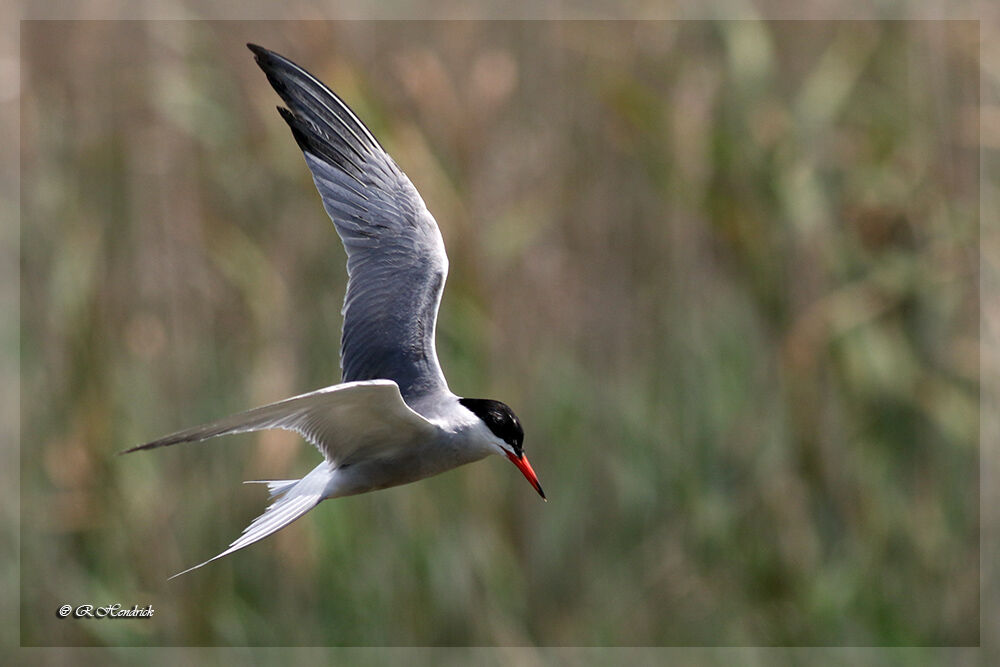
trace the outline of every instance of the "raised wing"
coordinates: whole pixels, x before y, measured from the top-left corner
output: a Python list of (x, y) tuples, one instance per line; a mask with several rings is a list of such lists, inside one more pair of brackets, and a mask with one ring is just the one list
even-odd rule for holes
[(385, 378), (395, 381), (406, 400), (448, 389), (436, 355), (435, 332), (437, 313), (449, 265), (440, 231), (414, 186), (355, 114), (332, 91), (296, 64), (266, 49), (250, 44), (257, 62), (289, 109), (278, 108), (303, 152), (325, 208), (346, 248), (349, 280), (343, 309), (344, 321), (341, 348), (341, 365), (344, 382)]
[(318, 448), (329, 463), (335, 466), (350, 462), (354, 457), (373, 458), (388, 455), (434, 436), (436, 426), (406, 406), (396, 384), (388, 379), (335, 385), (177, 432), (154, 441), (128, 449), (125, 453), (202, 440), (217, 436), (270, 429), (282, 429), (297, 432)]

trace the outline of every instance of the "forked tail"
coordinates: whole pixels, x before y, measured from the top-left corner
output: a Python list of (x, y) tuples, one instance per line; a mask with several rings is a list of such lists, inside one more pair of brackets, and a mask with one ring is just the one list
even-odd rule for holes
[(263, 482), (268, 484), (272, 499), (277, 497), (261, 516), (257, 517), (225, 551), (206, 561), (174, 575), (170, 579), (185, 574), (265, 538), (291, 523), (306, 513), (323, 500), (326, 487), (332, 475), (331, 465), (325, 460), (300, 480), (283, 480)]
[(300, 481), (301, 480), (248, 480), (243, 482), (245, 484), (267, 484), (271, 499), (282, 494)]

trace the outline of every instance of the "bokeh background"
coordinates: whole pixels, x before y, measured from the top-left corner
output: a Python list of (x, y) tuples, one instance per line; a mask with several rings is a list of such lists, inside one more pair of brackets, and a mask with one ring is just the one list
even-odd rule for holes
[[(970, 22), (744, 22), (421, 22), (417, 23), (27, 22), (22, 25), (22, 472), (21, 642), (25, 645), (966, 645), (979, 643), (978, 25)], [(242, 44), (255, 41), (295, 59), (345, 97), (412, 179), (442, 228), (452, 263), (439, 323), (438, 351), (454, 392), (509, 402), (525, 424), (527, 450), (551, 500), (544, 505), (512, 466), (495, 458), (412, 485), (324, 504), (273, 538), (173, 582), (166, 577), (221, 551), (265, 505), (266, 491), (241, 480), (298, 476), (313, 467), (319, 455), (294, 434), (272, 432), (123, 457), (114, 452), (185, 426), (337, 382), (345, 257), (293, 139), (273, 107), (280, 102)], [(71, 622), (54, 615), (64, 603), (154, 605), (152, 620)]]

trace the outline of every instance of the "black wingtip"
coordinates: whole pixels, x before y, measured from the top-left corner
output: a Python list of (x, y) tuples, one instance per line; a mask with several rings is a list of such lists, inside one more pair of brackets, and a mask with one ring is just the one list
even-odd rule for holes
[(189, 438), (179, 438), (175, 436), (169, 436), (153, 441), (132, 447), (118, 452), (118, 456), (139, 451), (148, 450), (180, 443), (193, 441)]
[(271, 52), (264, 48), (256, 44), (250, 43), (245, 44), (249, 50), (253, 53), (255, 61), (263, 70), (265, 66), (263, 61), (267, 59)]
[(247, 43), (246, 45), (253, 54), (256, 63), (268, 76), (271, 80), (271, 72), (279, 67), (283, 62), (287, 60), (278, 54), (270, 50), (253, 43)]
[(283, 56), (266, 48), (253, 43), (246, 43), (247, 48), (253, 53), (255, 61), (262, 70), (270, 76), (270, 72), (280, 70), (284, 68), (301, 69), (294, 63)]
[(271, 53), (269, 50), (256, 44), (247, 42), (246, 47), (254, 54), (256, 58), (260, 58), (265, 57)]
[(276, 109), (288, 125), (292, 132), (294, 138), (300, 149), (306, 152), (316, 153), (316, 149), (300, 125), (300, 121), (298, 121), (293, 113), (285, 107), (277, 106)]
[(366, 172), (365, 164), (369, 157), (384, 152), (370, 131), (339, 97), (304, 69), (285, 57), (253, 43), (246, 44), (274, 89), (286, 104), (287, 108), (278, 107), (278, 111), (289, 126), (300, 149), (318, 158), (332, 163), (360, 183), (360, 176)]
[(168, 441), (168, 439), (162, 439), (134, 446), (116, 453), (120, 456), (125, 454), (156, 448), (168, 444), (173, 444)]

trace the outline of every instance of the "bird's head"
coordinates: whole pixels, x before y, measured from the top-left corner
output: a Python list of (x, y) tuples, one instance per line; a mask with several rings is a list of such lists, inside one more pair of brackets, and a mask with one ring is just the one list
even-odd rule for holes
[(459, 402), (482, 421), (490, 433), (489, 444), (506, 457), (516, 466), (544, 500), (545, 496), (537, 477), (522, 449), (524, 434), (520, 422), (509, 406), (499, 401), (484, 399), (460, 398)]

